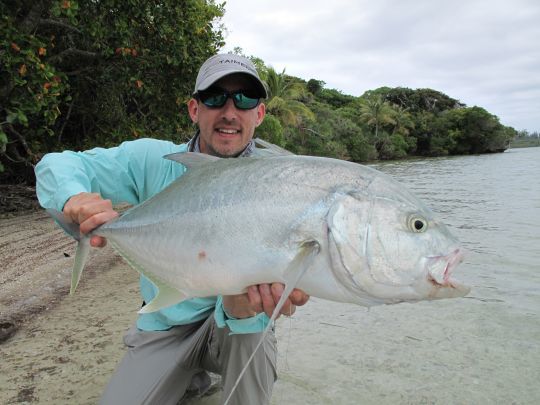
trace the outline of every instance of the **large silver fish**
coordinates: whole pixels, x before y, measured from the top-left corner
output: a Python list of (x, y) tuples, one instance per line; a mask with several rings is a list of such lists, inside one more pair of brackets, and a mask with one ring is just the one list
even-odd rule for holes
[[(157, 297), (140, 311), (150, 312), (189, 298), (243, 293), (248, 286), (261, 283), (280, 282), (287, 284), (286, 293), (296, 286), (310, 295), (335, 301), (354, 303), (366, 306), (464, 296), (469, 289), (451, 279), (451, 273), (463, 258), (457, 241), (423, 204), (402, 186), (384, 174), (359, 164), (327, 158), (299, 156), (275, 156), (232, 159), (221, 159), (202, 154), (185, 153), (168, 156), (187, 166), (187, 172), (159, 194), (126, 212), (120, 217), (99, 227), (89, 235), (79, 236), (76, 225), (62, 225), (80, 240), (73, 273), (72, 293), (76, 288), (89, 248), (89, 239), (93, 234), (105, 237), (130, 265), (153, 282), (160, 289)], [(52, 213), (59, 222), (65, 221), (60, 212)]]

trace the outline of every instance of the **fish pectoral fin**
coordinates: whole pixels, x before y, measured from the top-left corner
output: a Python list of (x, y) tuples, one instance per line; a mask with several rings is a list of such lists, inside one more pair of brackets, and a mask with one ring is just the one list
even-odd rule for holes
[(154, 299), (140, 309), (139, 312), (141, 314), (154, 312), (166, 307), (176, 304), (188, 298), (185, 294), (178, 290), (162, 283), (154, 283), (158, 288), (158, 294), (154, 298)]
[(288, 296), (296, 286), (301, 278), (312, 264), (315, 257), (320, 251), (320, 245), (318, 241), (314, 240), (308, 240), (300, 243), (300, 249), (294, 258), (289, 264), (284, 273), (286, 287), (284, 293), (281, 295), (287, 298)]

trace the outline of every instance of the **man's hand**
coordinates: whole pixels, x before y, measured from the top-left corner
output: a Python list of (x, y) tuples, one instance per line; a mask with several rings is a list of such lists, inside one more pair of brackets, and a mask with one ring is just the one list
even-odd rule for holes
[[(250, 286), (247, 293), (238, 295), (223, 296), (223, 307), (227, 314), (240, 319), (254, 316), (258, 313), (265, 312), (270, 318), (285, 288), (282, 283), (274, 283), (272, 284), (263, 284)], [(305, 294), (302, 290), (294, 289), (291, 293), (281, 309), (280, 314), (288, 316), (294, 314), (297, 306), (304, 305), (309, 299), (309, 295)]]
[[(83, 192), (71, 197), (66, 203), (63, 210), (64, 216), (73, 222), (79, 224), (81, 233), (86, 234), (90, 232), (97, 227), (110, 220), (117, 217), (118, 213), (112, 209), (112, 202), (109, 200), (104, 200), (98, 193), (87, 193)], [(93, 236), (90, 241), (91, 246), (96, 247), (104, 247), (106, 244), (106, 239), (98, 236)]]

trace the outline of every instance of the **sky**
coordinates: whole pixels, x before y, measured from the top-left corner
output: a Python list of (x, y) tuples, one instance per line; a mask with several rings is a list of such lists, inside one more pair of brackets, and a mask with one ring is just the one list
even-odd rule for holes
[(435, 89), (472, 107), (479, 106), (499, 117), (502, 124), (530, 132), (540, 132), (540, 0), (287, 0), (228, 0), (225, 5), (225, 14), (221, 21), (226, 28), (224, 53), (240, 46), (246, 56), (256, 56), (280, 72), (286, 68), (286, 73), (307, 80), (311, 79), (324, 80), (326, 88), (335, 88), (346, 94), (360, 96), (365, 92), (382, 86)]

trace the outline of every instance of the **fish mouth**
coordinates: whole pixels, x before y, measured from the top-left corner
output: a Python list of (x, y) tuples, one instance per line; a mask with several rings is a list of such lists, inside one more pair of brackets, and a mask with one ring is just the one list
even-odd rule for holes
[(454, 297), (466, 295), (470, 290), (470, 288), (451, 277), (452, 273), (464, 259), (464, 253), (462, 249), (457, 248), (447, 255), (432, 256), (428, 258), (427, 269), (427, 280), (434, 288), (434, 297)]

